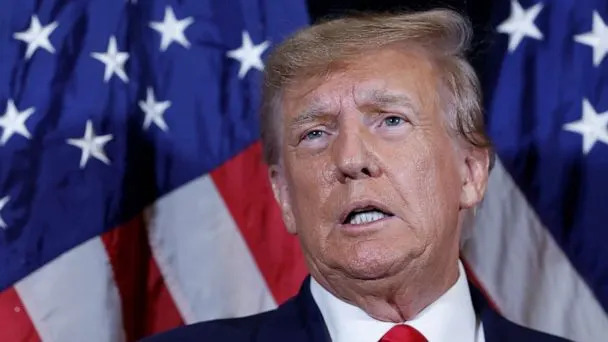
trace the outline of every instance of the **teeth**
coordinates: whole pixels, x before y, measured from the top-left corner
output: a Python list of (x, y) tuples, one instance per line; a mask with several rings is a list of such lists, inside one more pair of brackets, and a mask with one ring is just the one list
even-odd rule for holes
[(374, 210), (372, 211), (367, 211), (354, 214), (349, 221), (349, 224), (358, 225), (377, 221), (387, 217), (387, 215), (379, 211)]

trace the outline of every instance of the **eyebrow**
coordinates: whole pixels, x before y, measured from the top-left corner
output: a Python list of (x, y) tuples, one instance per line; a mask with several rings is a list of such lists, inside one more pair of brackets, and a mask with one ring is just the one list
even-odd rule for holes
[(367, 106), (372, 105), (381, 107), (391, 105), (404, 106), (412, 108), (414, 107), (410, 97), (404, 94), (400, 94), (390, 93), (385, 91), (379, 90), (372, 90), (361, 93), (360, 99), (361, 97), (362, 106)]
[[(361, 99), (357, 101), (361, 103), (358, 107), (374, 106), (379, 107), (394, 105), (407, 107), (413, 109), (414, 107), (412, 102), (408, 96), (404, 94), (395, 94), (380, 90), (373, 90), (369, 91), (365, 91), (359, 96)], [(311, 106), (303, 111), (295, 118), (290, 123), (290, 127), (295, 128), (307, 123), (321, 120), (324, 121), (331, 121), (329, 120), (335, 116), (328, 113), (327, 105), (321, 102), (314, 102)]]
[(290, 127), (294, 128), (310, 122), (317, 121), (324, 118), (324, 121), (329, 121), (329, 118), (334, 116), (328, 113), (327, 105), (320, 102), (314, 102), (311, 106), (303, 111), (295, 118), (290, 122)]

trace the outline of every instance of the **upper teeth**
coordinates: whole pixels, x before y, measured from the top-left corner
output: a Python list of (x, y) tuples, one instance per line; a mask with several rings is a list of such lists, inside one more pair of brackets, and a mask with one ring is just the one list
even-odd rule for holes
[(349, 224), (363, 224), (372, 222), (377, 221), (381, 219), (386, 217), (387, 215), (381, 212), (376, 210), (374, 210), (370, 211), (360, 212), (353, 215), (352, 216), (349, 221)]

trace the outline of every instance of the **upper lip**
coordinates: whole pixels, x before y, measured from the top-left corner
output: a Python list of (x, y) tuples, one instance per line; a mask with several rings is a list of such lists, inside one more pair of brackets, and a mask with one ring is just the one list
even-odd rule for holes
[(386, 205), (378, 201), (370, 199), (365, 200), (360, 200), (354, 201), (348, 204), (345, 208), (340, 215), (339, 219), (339, 223), (342, 224), (344, 223), (346, 219), (352, 211), (359, 209), (371, 208), (375, 208), (385, 213), (390, 215), (394, 215), (392, 211), (388, 209)]

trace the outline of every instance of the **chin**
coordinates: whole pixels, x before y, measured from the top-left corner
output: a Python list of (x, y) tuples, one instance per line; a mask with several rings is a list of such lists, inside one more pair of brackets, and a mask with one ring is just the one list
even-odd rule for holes
[(372, 280), (385, 278), (393, 275), (403, 269), (404, 262), (407, 262), (407, 257), (401, 253), (395, 253), (389, 250), (374, 248), (361, 248), (344, 259), (348, 262), (340, 266), (350, 278), (365, 280)]

